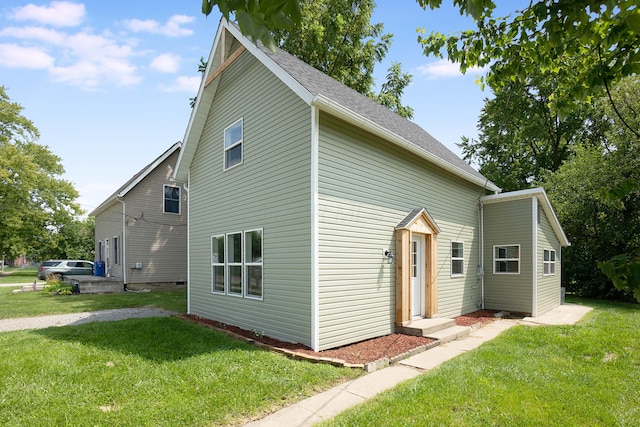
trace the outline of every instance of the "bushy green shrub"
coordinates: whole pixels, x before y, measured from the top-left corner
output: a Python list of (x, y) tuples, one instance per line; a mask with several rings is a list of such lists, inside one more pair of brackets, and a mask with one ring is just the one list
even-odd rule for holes
[(68, 284), (64, 282), (60, 279), (55, 276), (51, 275), (46, 278), (46, 284), (43, 289), (44, 292), (49, 293), (55, 293), (61, 295), (70, 295), (74, 293), (75, 289), (73, 285)]

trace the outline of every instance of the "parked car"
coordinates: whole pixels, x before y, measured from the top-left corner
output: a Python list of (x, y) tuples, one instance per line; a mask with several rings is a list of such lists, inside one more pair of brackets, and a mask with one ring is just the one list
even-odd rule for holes
[(43, 262), (39, 268), (37, 277), (42, 280), (51, 275), (61, 277), (71, 275), (92, 275), (93, 271), (93, 262), (82, 260), (48, 260)]

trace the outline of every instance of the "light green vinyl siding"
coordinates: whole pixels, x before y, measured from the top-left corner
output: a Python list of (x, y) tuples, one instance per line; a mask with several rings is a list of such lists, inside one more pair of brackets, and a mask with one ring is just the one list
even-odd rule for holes
[[(529, 313), (532, 313), (533, 295), (533, 267), (532, 263), (533, 231), (532, 199), (521, 199), (484, 205), (484, 227), (485, 237), (484, 241), (485, 277), (485, 308), (490, 309)], [(494, 274), (494, 245), (515, 245), (520, 244), (520, 274)]]
[[(537, 288), (537, 316), (541, 315), (550, 310), (560, 305), (561, 271), (561, 246), (544, 211), (540, 208), (540, 223), (537, 229), (538, 243)], [(556, 250), (556, 262), (554, 275), (543, 275), (543, 251), (546, 249)]]
[[(382, 248), (388, 248), (395, 254), (395, 226), (415, 207), (426, 207), (440, 228), (437, 263), (439, 316), (446, 317), (474, 311), (481, 298), (475, 272), (478, 261), (477, 200), (483, 189), (468, 184), (395, 146), (330, 116), (320, 113), (319, 172), (319, 295), (320, 349), (329, 348), (395, 332), (395, 263), (390, 264), (382, 259)], [(466, 276), (452, 278), (450, 268), (450, 245), (452, 240), (464, 242)]]
[[(262, 333), (266, 335), (311, 346), (311, 135), (311, 109), (251, 55), (245, 52), (224, 71), (190, 170), (190, 291), (191, 313)], [(259, 228), (263, 229), (263, 301), (211, 293), (211, 236)], [(223, 129), (243, 117), (243, 163), (223, 172)]]

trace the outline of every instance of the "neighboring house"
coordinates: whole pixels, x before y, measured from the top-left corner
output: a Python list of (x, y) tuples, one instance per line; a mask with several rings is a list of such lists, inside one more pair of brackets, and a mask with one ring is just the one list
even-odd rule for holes
[(543, 190), (490, 195), (501, 190), (419, 127), (283, 51), (271, 51), (244, 38), (236, 26), (223, 20), (218, 29), (173, 178), (189, 187), (189, 247), (188, 312), (322, 350), (392, 333), (416, 319), (457, 316), (483, 307), (519, 311), (538, 315), (560, 303), (560, 248), (569, 244)]
[(95, 217), (95, 258), (105, 262), (105, 272), (108, 277), (121, 280), (125, 286), (129, 287), (170, 284), (185, 284), (187, 277), (187, 196), (184, 187), (171, 180), (179, 153), (181, 144), (177, 142), (161, 155), (135, 175), (88, 215)]

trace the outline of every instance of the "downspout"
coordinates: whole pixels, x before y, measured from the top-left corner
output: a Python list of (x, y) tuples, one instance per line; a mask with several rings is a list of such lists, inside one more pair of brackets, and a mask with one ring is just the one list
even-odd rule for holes
[(477, 273), (481, 288), (481, 309), (484, 310), (485, 308), (485, 297), (484, 274), (484, 212), (482, 200), (483, 199), (479, 198), (478, 203), (479, 229), (479, 239), (480, 243), (479, 252), (479, 258), (478, 269)]
[(126, 205), (124, 200), (120, 196), (116, 196), (116, 200), (118, 200), (122, 205), (122, 247), (121, 254), (122, 262), (121, 260), (123, 278), (123, 282), (124, 290), (126, 290), (128, 282), (127, 277), (127, 273), (126, 244)]
[(190, 203), (189, 189), (190, 183), (190, 168), (187, 171), (187, 184), (183, 183), (183, 187), (187, 194), (187, 257), (187, 314), (191, 314), (190, 295), (190, 212), (191, 214)]

